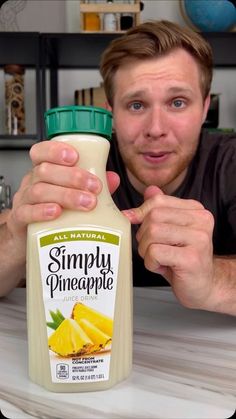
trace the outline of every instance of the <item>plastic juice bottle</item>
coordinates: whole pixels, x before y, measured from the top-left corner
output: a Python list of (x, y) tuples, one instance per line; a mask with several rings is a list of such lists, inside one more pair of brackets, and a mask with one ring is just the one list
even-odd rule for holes
[(65, 210), (59, 218), (51, 222), (32, 223), (28, 228), (27, 251), (27, 319), (28, 329), (29, 375), (32, 380), (49, 390), (59, 392), (71, 392), (92, 391), (105, 389), (126, 378), (130, 374), (132, 363), (132, 282), (131, 237), (130, 223), (114, 204), (107, 186), (105, 170), (112, 128), (112, 118), (111, 113), (101, 108), (73, 106), (50, 109), (45, 115), (48, 138), (72, 144), (79, 152), (79, 166), (97, 175), (103, 181), (103, 188), (99, 196), (96, 208), (89, 212)]

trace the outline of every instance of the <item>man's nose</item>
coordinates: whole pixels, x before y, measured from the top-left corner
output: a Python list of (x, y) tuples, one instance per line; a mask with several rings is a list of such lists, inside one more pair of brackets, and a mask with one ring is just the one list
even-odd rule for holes
[(152, 108), (148, 113), (146, 120), (145, 131), (144, 133), (147, 138), (153, 139), (157, 139), (162, 136), (166, 134), (167, 130), (167, 120), (164, 109), (162, 109), (159, 105), (158, 107)]

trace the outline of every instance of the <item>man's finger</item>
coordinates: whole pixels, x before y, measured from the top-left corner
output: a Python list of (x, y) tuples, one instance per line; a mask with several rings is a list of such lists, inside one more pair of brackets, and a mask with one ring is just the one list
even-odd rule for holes
[(132, 224), (141, 224), (143, 221), (148, 212), (153, 208), (153, 202), (151, 198), (157, 195), (163, 195), (163, 193), (160, 188), (159, 188), (155, 186), (149, 186), (145, 191), (144, 195), (144, 199), (145, 201), (140, 207), (134, 208), (127, 210), (122, 211), (129, 219)]
[(31, 147), (30, 152), (30, 157), (34, 166), (39, 164), (43, 162), (48, 162), (70, 166), (74, 165), (78, 159), (78, 154), (76, 150), (70, 145), (66, 143), (57, 141), (42, 141), (35, 144)]
[(107, 171), (107, 178), (109, 190), (111, 194), (113, 194), (119, 186), (120, 182), (120, 178), (118, 174), (114, 172), (110, 171)]

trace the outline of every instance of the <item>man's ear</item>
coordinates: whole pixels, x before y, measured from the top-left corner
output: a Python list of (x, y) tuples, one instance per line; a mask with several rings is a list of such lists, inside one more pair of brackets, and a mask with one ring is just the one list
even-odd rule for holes
[(107, 100), (105, 103), (105, 106), (106, 110), (111, 111), (112, 113), (112, 108), (109, 104)]
[(207, 115), (210, 104), (211, 98), (210, 94), (209, 94), (204, 101), (203, 109), (203, 113), (202, 124), (205, 122)]
[[(109, 104), (107, 100), (104, 105), (105, 109), (111, 112), (112, 112), (112, 108)], [(115, 126), (114, 117), (113, 120), (113, 133), (115, 130)]]

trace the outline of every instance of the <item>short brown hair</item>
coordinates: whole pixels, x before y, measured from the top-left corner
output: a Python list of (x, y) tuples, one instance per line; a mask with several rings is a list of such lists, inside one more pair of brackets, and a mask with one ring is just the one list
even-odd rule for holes
[(113, 40), (103, 53), (100, 65), (100, 70), (104, 83), (104, 87), (108, 102), (112, 107), (114, 94), (114, 76), (119, 67), (124, 63), (131, 59), (135, 59), (140, 60), (154, 58), (167, 53), (176, 48), (182, 48), (189, 52), (195, 59), (199, 66), (201, 76), (200, 81), (203, 99), (205, 99), (210, 92), (213, 69), (213, 59), (211, 47), (207, 41), (198, 33), (188, 28), (180, 26), (170, 21), (163, 20), (161, 21), (148, 21), (128, 30), (125, 34)]

